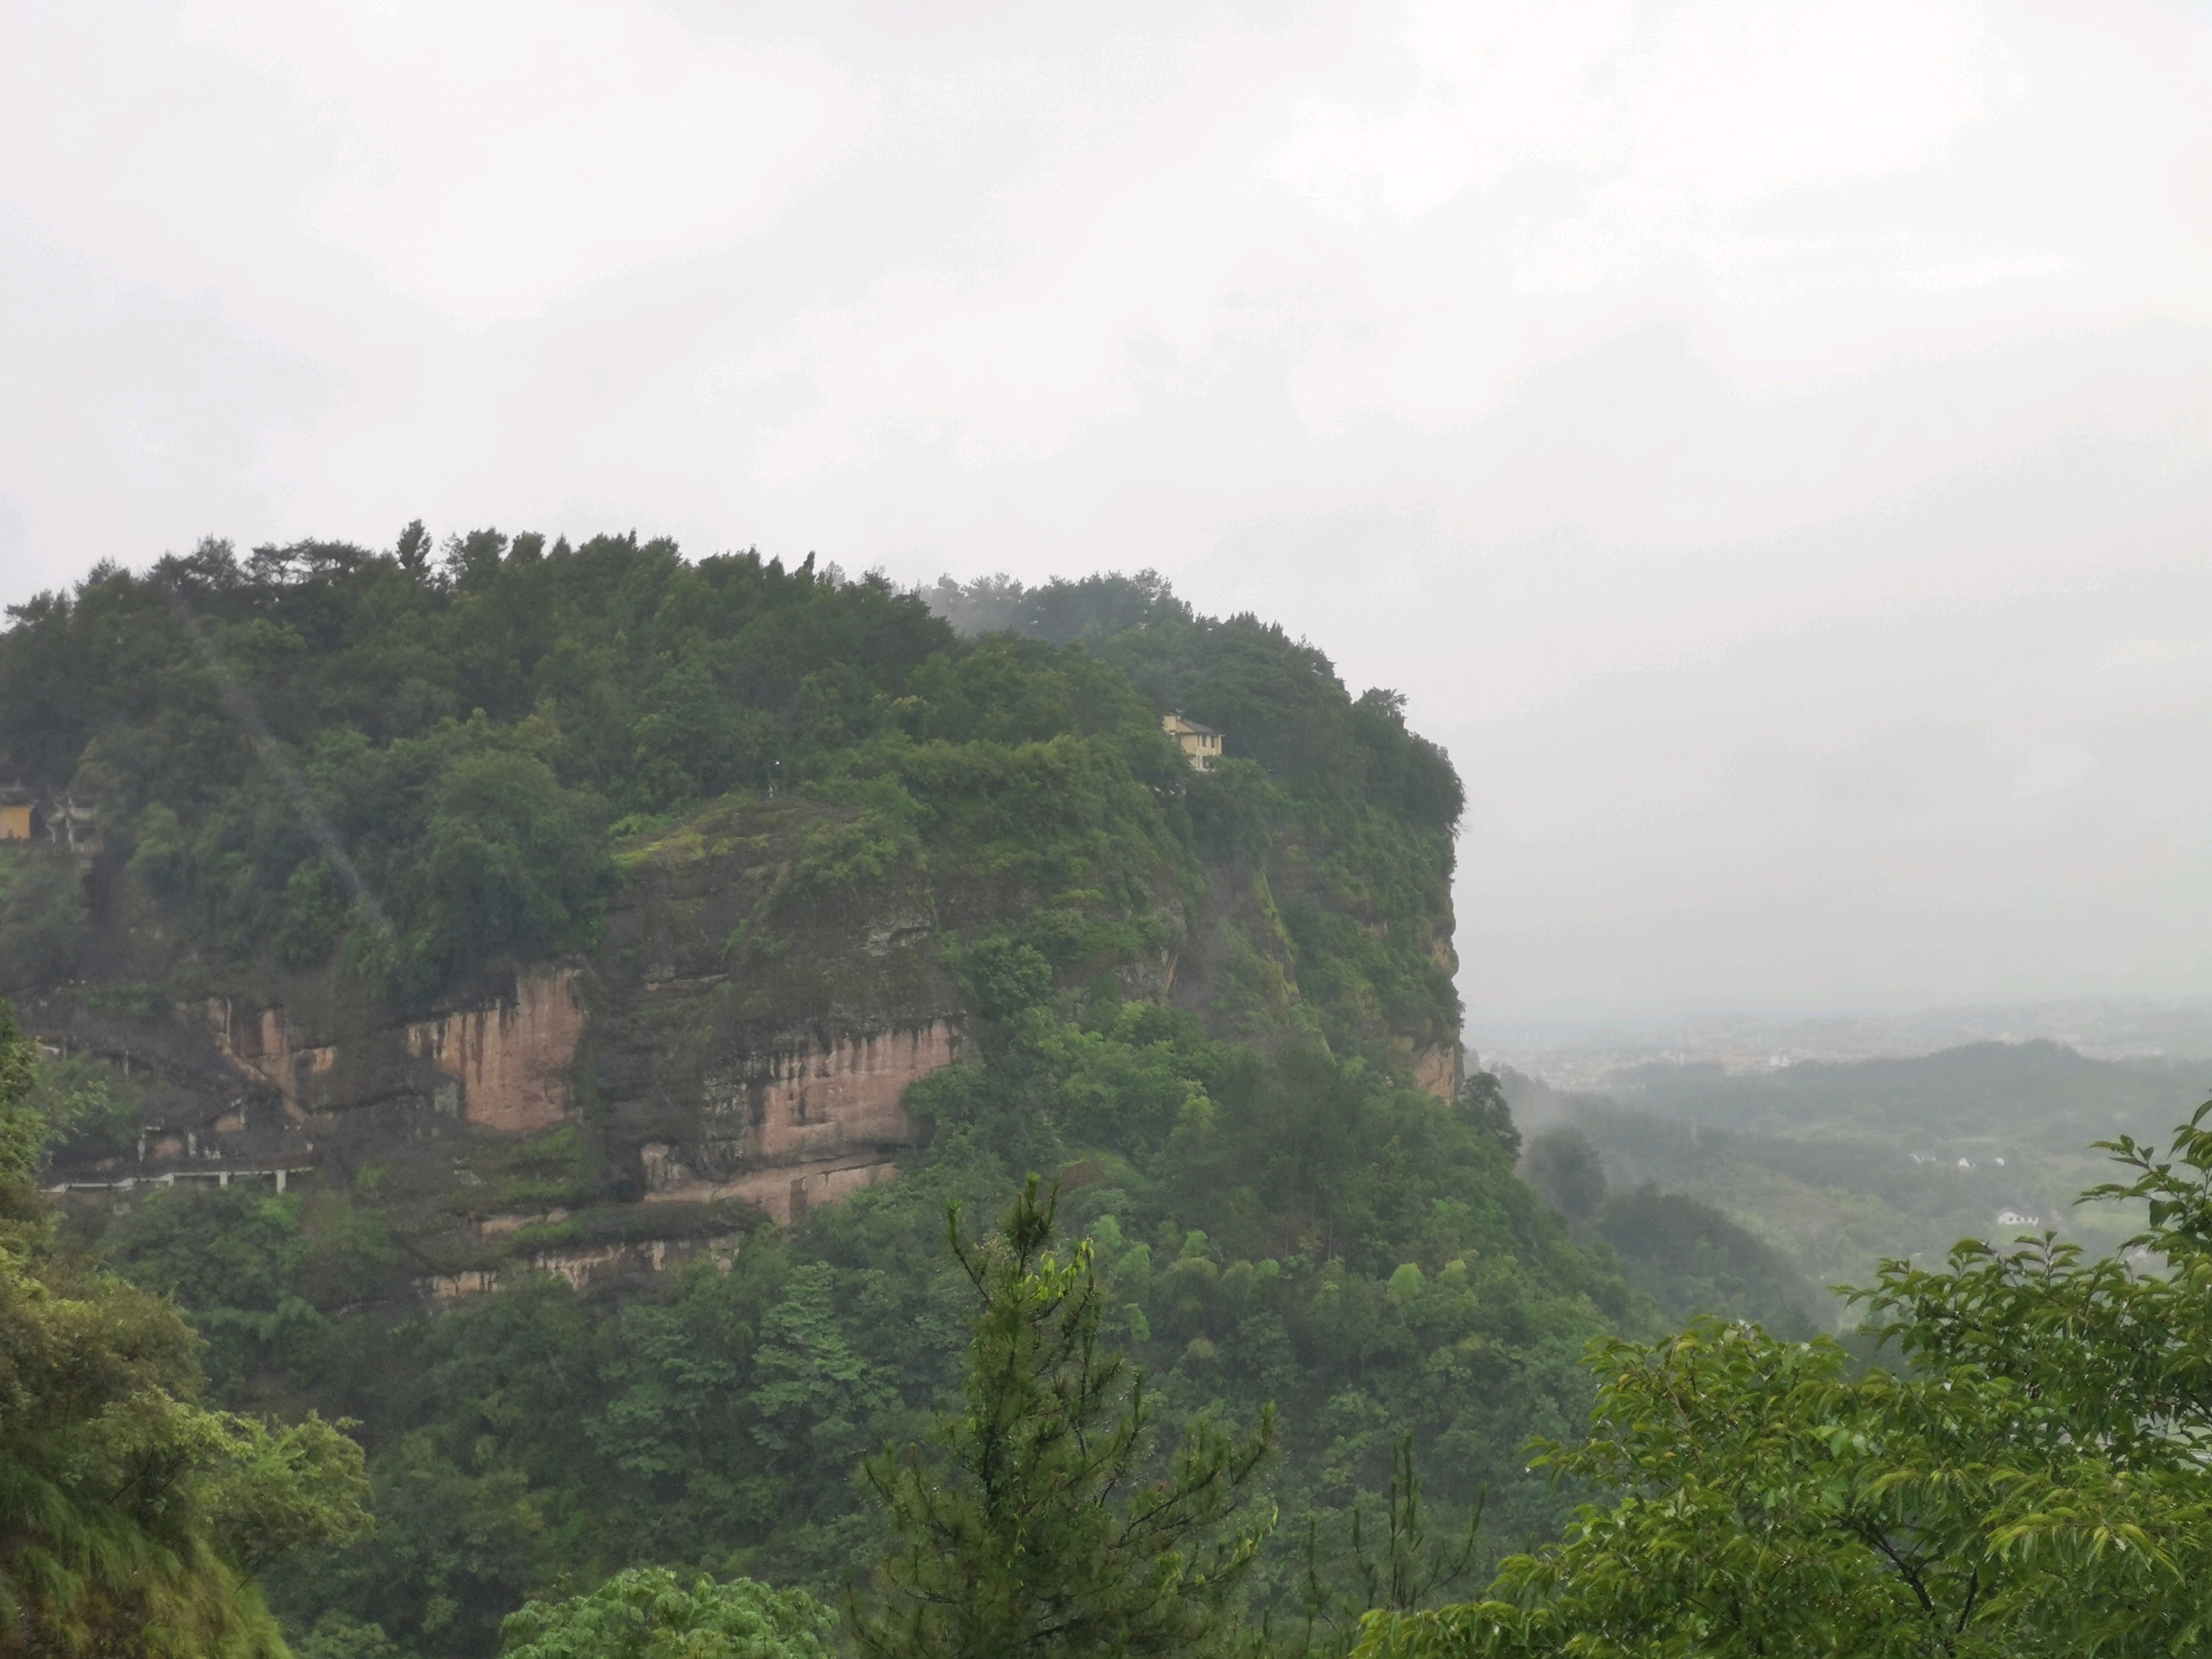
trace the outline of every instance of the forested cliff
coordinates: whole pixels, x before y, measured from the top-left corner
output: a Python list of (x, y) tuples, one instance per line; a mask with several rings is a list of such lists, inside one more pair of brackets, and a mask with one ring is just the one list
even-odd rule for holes
[[(1273, 1402), (1283, 1448), (1270, 1480), (1285, 1522), (1255, 1591), (1264, 1606), (1295, 1602), (1298, 1541), (1341, 1557), (1349, 1514), (1410, 1434), (1434, 1500), (1461, 1515), (1486, 1488), (1498, 1548), (1552, 1527), (1565, 1501), (1522, 1468), (1528, 1434), (1568, 1432), (1589, 1394), (1576, 1356), (1600, 1330), (1654, 1328), (1657, 1305), (1513, 1175), (1517, 1141), (1491, 1079), (1462, 1079), (1449, 882), (1462, 784), (1387, 690), (1352, 696), (1321, 652), (1253, 617), (1200, 618), (1151, 577), (902, 592), (749, 554), (688, 562), (669, 544), (471, 534), (438, 550), (413, 526), (388, 552), (318, 543), (237, 556), (220, 543), (33, 601), (0, 638), (0, 784), (89, 836), (0, 844), (0, 980), (48, 1051), (38, 1087), (62, 1133), (42, 1179), (69, 1192), (68, 1236), (188, 1312), (226, 1404), (356, 1419), (379, 1520), (366, 1544), (269, 1568), (278, 1610), (317, 1653), (483, 1654), (525, 1594), (649, 1560), (835, 1589), (881, 1525), (851, 1482), (861, 1454), (918, 1431), (955, 1384), (967, 1334), (942, 1229), (948, 1198), (993, 1213), (1032, 1171), (1056, 1182), (1109, 1286), (1108, 1334), (1138, 1356), (1170, 1412), (1249, 1425)], [(1224, 732), (1225, 759), (1200, 772), (1160, 729), (1170, 708)]]

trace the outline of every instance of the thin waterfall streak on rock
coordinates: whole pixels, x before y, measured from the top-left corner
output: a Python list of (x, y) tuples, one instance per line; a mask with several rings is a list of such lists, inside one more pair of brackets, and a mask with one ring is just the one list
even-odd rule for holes
[(334, 827), (315, 804), (304, 782), (270, 729), (250, 694), (230, 672), (199, 626), (196, 614), (180, 589), (172, 582), (164, 584), (164, 592), (194, 652), (214, 676), (227, 708), (247, 734), (258, 757), (277, 780), (312, 840), (348, 889), (353, 904), (380, 939), (391, 940), (394, 932), (385, 912), (342, 844)]

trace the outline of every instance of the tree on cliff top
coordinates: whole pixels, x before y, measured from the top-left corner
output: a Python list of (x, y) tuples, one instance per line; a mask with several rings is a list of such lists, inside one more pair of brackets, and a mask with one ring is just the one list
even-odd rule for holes
[(365, 1528), (361, 1451), (336, 1428), (316, 1416), (289, 1428), (199, 1407), (198, 1341), (172, 1305), (57, 1255), (34, 1170), (51, 1128), (29, 1105), (35, 1054), (0, 1004), (0, 1655), (157, 1655), (167, 1659), (238, 1659), (283, 1654), (283, 1644), (249, 1574), (297, 1543), (343, 1541)]
[(1064, 1259), (1050, 1251), (1057, 1194), (1040, 1203), (1033, 1177), (988, 1242), (973, 1245), (960, 1236), (957, 1206), (948, 1214), (951, 1245), (980, 1299), (963, 1410), (940, 1423), (932, 1450), (884, 1451), (866, 1470), (902, 1542), (878, 1570), (880, 1603), (854, 1609), (854, 1632), (865, 1650), (890, 1659), (965, 1659), (965, 1656), (1202, 1656), (1226, 1641), (1228, 1601), (1253, 1564), (1269, 1522), (1243, 1514), (1249, 1484), (1272, 1446), (1272, 1411), (1252, 1436), (1231, 1436), (1202, 1421), (1192, 1426), (1163, 1473), (1146, 1474), (1152, 1416), (1142, 1379), (1099, 1343), (1100, 1293), (1087, 1241)]

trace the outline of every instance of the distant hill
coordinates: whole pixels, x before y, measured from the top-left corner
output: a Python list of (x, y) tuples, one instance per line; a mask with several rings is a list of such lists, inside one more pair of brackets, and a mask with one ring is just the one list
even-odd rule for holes
[(1596, 1149), (1613, 1191), (1648, 1183), (1701, 1200), (1773, 1248), (1814, 1284), (1865, 1283), (1884, 1256), (1937, 1259), (1962, 1237), (2002, 1239), (2045, 1229), (2107, 1249), (2134, 1231), (2141, 1218), (2120, 1206), (2075, 1206), (2078, 1192), (2101, 1179), (2105, 1157), (2090, 1144), (2123, 1133), (2160, 1142), (2212, 1092), (2212, 1062), (2094, 1060), (2052, 1042), (2014, 1043), (1975, 1043), (1921, 1057), (1797, 1065), (1764, 1073), (1728, 1075), (1717, 1065), (1647, 1065), (1620, 1074), (1608, 1092), (1567, 1092), (1505, 1067), (1500, 1073), (1516, 1121), (1535, 1131), (1551, 1124), (1579, 1127)]
[(1500, 1024), (1486, 1020), (1470, 1030), (1470, 1040), (1489, 1058), (1567, 1087), (1604, 1087), (1626, 1069), (1645, 1063), (1723, 1061), (1734, 1072), (1768, 1061), (1775, 1065), (1922, 1056), (1981, 1042), (2018, 1044), (2047, 1039), (2094, 1058), (2120, 1060), (2212, 1055), (2212, 997), (2134, 997), (1925, 1007), (1905, 1012), (1813, 1014), (1742, 1011), (1604, 1021), (1543, 1021)]
[(2163, 1133), (2212, 1093), (2212, 1061), (2116, 1061), (2091, 1059), (2055, 1042), (1978, 1042), (1920, 1057), (1795, 1065), (1764, 1073), (1724, 1075), (1718, 1066), (1645, 1065), (1620, 1074), (1611, 1091), (1620, 1100), (1657, 1115), (1789, 1139), (1864, 1139), (1927, 1152), (2008, 1146), (2058, 1154), (2079, 1153), (2088, 1141), (2125, 1131), (2139, 1137)]

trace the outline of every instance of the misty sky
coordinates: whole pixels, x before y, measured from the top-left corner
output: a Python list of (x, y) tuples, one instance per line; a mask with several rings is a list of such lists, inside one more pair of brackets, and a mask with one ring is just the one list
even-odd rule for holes
[(2212, 992), (2212, 10), (2193, 4), (1009, 5), (527, 3), (8, 3), (0, 15), (0, 599), (222, 535), (242, 544), (317, 535), (388, 545), (401, 524), (674, 534), (695, 554), (748, 545), (899, 578), (1159, 567), (1204, 611), (1254, 608), (1322, 643), (1354, 685), (1395, 684), (1469, 781), (1458, 906), (1470, 1020)]

